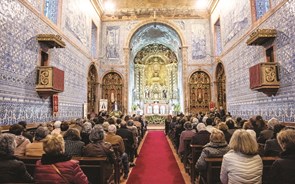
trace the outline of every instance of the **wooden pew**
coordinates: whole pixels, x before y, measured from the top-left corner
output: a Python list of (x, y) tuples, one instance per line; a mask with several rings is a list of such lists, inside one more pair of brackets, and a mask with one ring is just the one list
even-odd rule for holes
[[(207, 169), (206, 173), (202, 173), (200, 176), (200, 184), (214, 184), (221, 183), (220, 178), (220, 173), (222, 161), (222, 157), (218, 158), (205, 158), (205, 160), (207, 163)], [(263, 171), (262, 182), (265, 183), (266, 183), (268, 178), (268, 174), (272, 164), (278, 157), (261, 157), (263, 162)], [(205, 175), (206, 177), (206, 178), (204, 177)]]
[[(94, 157), (73, 157), (72, 159), (74, 160), (78, 160), (81, 168), (85, 174), (88, 178), (88, 179), (91, 184), (106, 184), (105, 172), (105, 168), (107, 164), (109, 164), (107, 160), (107, 157), (100, 158)], [(33, 176), (34, 176), (36, 162), (42, 158), (40, 157), (29, 157), (23, 156), (25, 157), (18, 157), (19, 159), (20, 160), (24, 162), (29, 173)]]
[(197, 175), (197, 171), (196, 170), (195, 165), (202, 152), (203, 148), (204, 145), (191, 145), (193, 144), (190, 145), (191, 149), (191, 154), (192, 152), (191, 158), (188, 159), (188, 160), (190, 167), (189, 172), (191, 180), (191, 183), (193, 184), (195, 183), (195, 179)]
[(191, 138), (187, 139), (185, 139), (184, 142), (184, 150), (182, 159), (184, 166), (186, 172), (189, 172), (189, 168), (190, 166), (188, 160), (188, 156), (192, 153), (190, 145), (191, 141)]

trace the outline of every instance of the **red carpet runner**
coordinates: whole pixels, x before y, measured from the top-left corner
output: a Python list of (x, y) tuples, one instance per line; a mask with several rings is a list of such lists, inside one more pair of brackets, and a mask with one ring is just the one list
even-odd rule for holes
[(163, 131), (149, 131), (146, 137), (142, 147), (138, 158), (136, 161), (136, 165), (133, 169), (126, 184), (183, 184), (185, 183), (175, 159)]

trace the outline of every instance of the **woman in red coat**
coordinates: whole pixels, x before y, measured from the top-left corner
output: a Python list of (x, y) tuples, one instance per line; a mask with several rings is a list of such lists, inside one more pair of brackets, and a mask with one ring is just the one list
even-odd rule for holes
[(75, 160), (71, 160), (71, 157), (65, 154), (64, 155), (65, 146), (63, 137), (59, 134), (55, 134), (51, 135), (48, 135), (43, 143), (43, 147), (45, 154), (43, 154), (41, 160), (37, 161), (35, 171), (35, 183), (48, 183), (55, 184), (53, 183), (59, 184), (63, 183), (84, 184), (88, 184), (88, 180), (86, 175), (84, 174), (79, 165), (79, 162)]

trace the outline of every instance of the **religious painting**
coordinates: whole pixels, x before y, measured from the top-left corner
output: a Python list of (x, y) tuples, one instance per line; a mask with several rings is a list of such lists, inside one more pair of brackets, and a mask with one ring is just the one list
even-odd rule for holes
[(106, 32), (107, 41), (106, 50), (106, 54), (107, 58), (119, 58), (119, 26), (108, 26)]
[(190, 108), (190, 112), (193, 113), (205, 112), (209, 111), (209, 106), (211, 99), (210, 79), (208, 75), (205, 72), (201, 71), (197, 71), (192, 74), (189, 80), (190, 102), (189, 106)]

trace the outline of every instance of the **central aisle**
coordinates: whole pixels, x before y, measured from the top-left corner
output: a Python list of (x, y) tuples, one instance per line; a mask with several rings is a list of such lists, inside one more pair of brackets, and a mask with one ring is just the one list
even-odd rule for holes
[(136, 166), (132, 170), (130, 174), (128, 179), (127, 184), (175, 184), (173, 183), (181, 184), (185, 183), (176, 161), (170, 148), (167, 140), (163, 131), (149, 131), (146, 137), (142, 147), (138, 158), (136, 161)]

